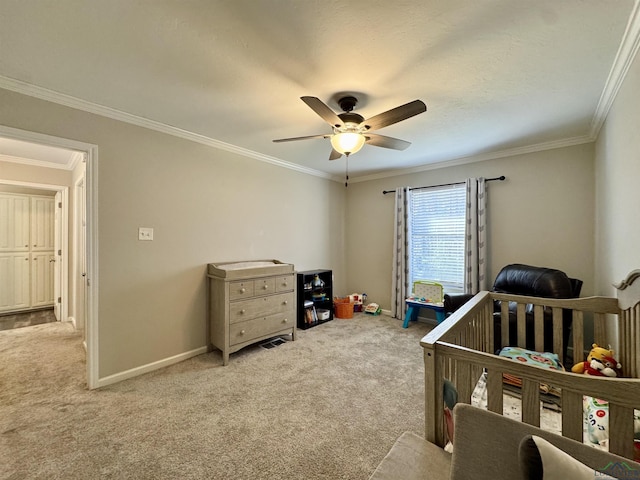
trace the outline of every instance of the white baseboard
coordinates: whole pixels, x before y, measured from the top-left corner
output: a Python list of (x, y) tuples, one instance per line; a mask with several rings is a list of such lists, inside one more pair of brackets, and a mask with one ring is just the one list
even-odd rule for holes
[(204, 346), (199, 348), (170, 357), (145, 365), (102, 378), (98, 379), (98, 383), (97, 388), (103, 387), (109, 385), (147, 373), (172, 365), (207, 352), (209, 347)]

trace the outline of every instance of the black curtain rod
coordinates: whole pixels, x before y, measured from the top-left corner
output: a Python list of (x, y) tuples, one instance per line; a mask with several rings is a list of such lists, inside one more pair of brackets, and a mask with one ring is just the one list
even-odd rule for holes
[[(437, 185), (425, 186), (419, 187), (409, 188), (409, 190), (414, 190), (440, 187), (458, 185), (466, 183), (464, 182), (456, 182), (450, 183)], [(507, 178), (505, 176), (496, 177), (485, 179), (486, 182), (493, 181), (503, 181)], [(382, 192), (383, 194), (394, 193), (397, 191), (395, 190), (386, 190)]]

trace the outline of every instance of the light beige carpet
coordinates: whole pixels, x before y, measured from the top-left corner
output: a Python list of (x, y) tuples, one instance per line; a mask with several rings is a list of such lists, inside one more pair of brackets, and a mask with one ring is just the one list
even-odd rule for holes
[(255, 345), (231, 355), (230, 365), (222, 368), (220, 352), (215, 351), (149, 374), (93, 391), (86, 390), (83, 341), (68, 323), (56, 323), (0, 332), (0, 479), (367, 479), (401, 433), (408, 430), (423, 436), (424, 414), (422, 350), (418, 342), (430, 327), (418, 322), (403, 330), (401, 320), (358, 314), (354, 319), (333, 321), (299, 333), (298, 340), (267, 350)]

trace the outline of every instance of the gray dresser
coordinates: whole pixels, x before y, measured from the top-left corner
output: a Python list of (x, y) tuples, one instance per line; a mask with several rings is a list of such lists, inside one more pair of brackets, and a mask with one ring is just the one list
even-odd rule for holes
[(238, 262), (212, 263), (208, 265), (208, 307), (212, 345), (222, 351), (223, 365), (228, 365), (229, 355), (251, 344), (279, 335), (291, 335), (291, 339), (295, 341), (296, 329), (296, 282), (293, 265), (274, 260), (258, 260)]

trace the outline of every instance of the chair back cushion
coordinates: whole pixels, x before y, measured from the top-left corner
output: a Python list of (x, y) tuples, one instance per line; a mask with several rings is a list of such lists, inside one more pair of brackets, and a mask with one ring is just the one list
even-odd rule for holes
[(519, 264), (511, 264), (504, 267), (498, 274), (494, 283), (493, 289), (495, 292), (530, 296), (552, 298), (573, 298), (577, 296), (575, 290), (576, 284), (563, 272), (556, 269)]

